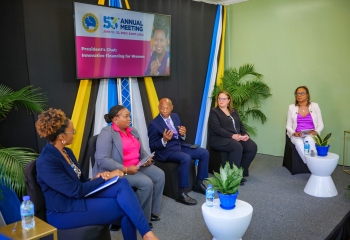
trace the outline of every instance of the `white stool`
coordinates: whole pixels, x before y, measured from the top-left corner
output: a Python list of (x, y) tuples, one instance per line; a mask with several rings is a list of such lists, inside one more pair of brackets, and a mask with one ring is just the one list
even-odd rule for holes
[(214, 199), (214, 207), (207, 207), (205, 202), (202, 206), (202, 212), (204, 220), (209, 230), (213, 236), (213, 240), (237, 240), (242, 238), (248, 227), (250, 223), (252, 216), (253, 210), (252, 206), (248, 203), (237, 199), (235, 208), (231, 210), (225, 210), (220, 207), (220, 203), (219, 199)]
[(311, 173), (312, 173), (304, 189), (304, 192), (310, 195), (317, 197), (332, 197), (337, 195), (338, 193), (331, 176), (330, 176), (335, 169), (339, 160), (339, 156), (336, 154), (328, 152), (327, 156), (317, 156), (312, 157), (310, 156), (306, 156), (306, 163)]

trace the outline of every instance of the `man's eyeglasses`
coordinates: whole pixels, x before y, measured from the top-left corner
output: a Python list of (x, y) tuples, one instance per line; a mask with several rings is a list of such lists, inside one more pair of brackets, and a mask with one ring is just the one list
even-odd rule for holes
[(293, 95), (298, 96), (303, 96), (307, 93), (305, 92), (298, 92), (300, 93), (296, 93)]
[(219, 101), (224, 101), (228, 99), (229, 98), (218, 98)]
[(73, 131), (69, 132), (65, 132), (65, 134), (71, 134), (75, 135), (76, 134), (76, 130), (74, 129)]

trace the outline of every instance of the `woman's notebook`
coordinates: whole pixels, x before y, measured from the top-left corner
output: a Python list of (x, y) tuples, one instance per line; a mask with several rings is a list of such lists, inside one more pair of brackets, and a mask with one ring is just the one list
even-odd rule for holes
[(109, 180), (100, 185), (99, 187), (87, 194), (84, 196), (86, 197), (105, 188), (115, 183), (116, 183), (119, 178), (119, 176), (115, 176), (117, 177), (112, 178)]

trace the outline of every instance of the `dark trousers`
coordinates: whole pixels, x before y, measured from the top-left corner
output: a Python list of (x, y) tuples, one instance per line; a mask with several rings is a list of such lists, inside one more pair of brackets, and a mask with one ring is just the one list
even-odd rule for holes
[(241, 167), (243, 168), (243, 176), (249, 176), (249, 170), (248, 172), (249, 167), (255, 156), (257, 152), (257, 146), (255, 142), (253, 140), (249, 139), (246, 141), (237, 141), (233, 139), (226, 145), (220, 146), (212, 146), (210, 147), (221, 152), (225, 152), (229, 153), (229, 162), (232, 168), (232, 164), (234, 163), (238, 168)]
[(108, 187), (85, 198), (86, 211), (66, 212), (56, 212), (47, 210), (47, 219), (50, 224), (60, 229), (64, 229), (75, 228), (90, 225), (107, 225), (117, 220), (121, 219), (121, 226), (124, 240), (125, 239), (137, 240), (136, 227), (142, 236), (151, 230), (142, 210), (139, 202), (134, 192), (126, 179), (121, 178), (120, 177), (116, 183)]
[(181, 146), (181, 151), (172, 152), (166, 160), (166, 161), (173, 162), (180, 164), (178, 170), (179, 188), (189, 188), (189, 171), (192, 158), (193, 159), (198, 159), (198, 167), (197, 180), (202, 180), (208, 177), (209, 152), (205, 149), (198, 147), (194, 149), (187, 146)]

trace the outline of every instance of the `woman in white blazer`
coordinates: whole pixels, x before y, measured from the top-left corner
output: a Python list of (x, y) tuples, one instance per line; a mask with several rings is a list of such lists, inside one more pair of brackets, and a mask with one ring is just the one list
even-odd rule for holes
[[(290, 138), (292, 143), (295, 145), (298, 152), (303, 161), (306, 163), (304, 152), (304, 142), (308, 141), (310, 145), (310, 151), (313, 150), (316, 154), (315, 142), (311, 136), (312, 135), (320, 134), (324, 127), (322, 119), (321, 111), (317, 103), (311, 102), (309, 90), (306, 86), (301, 86), (296, 89), (294, 93), (295, 97), (295, 103), (290, 105), (288, 109), (287, 124), (286, 123), (287, 134)], [(307, 131), (308, 136), (304, 137), (301, 131)]]

